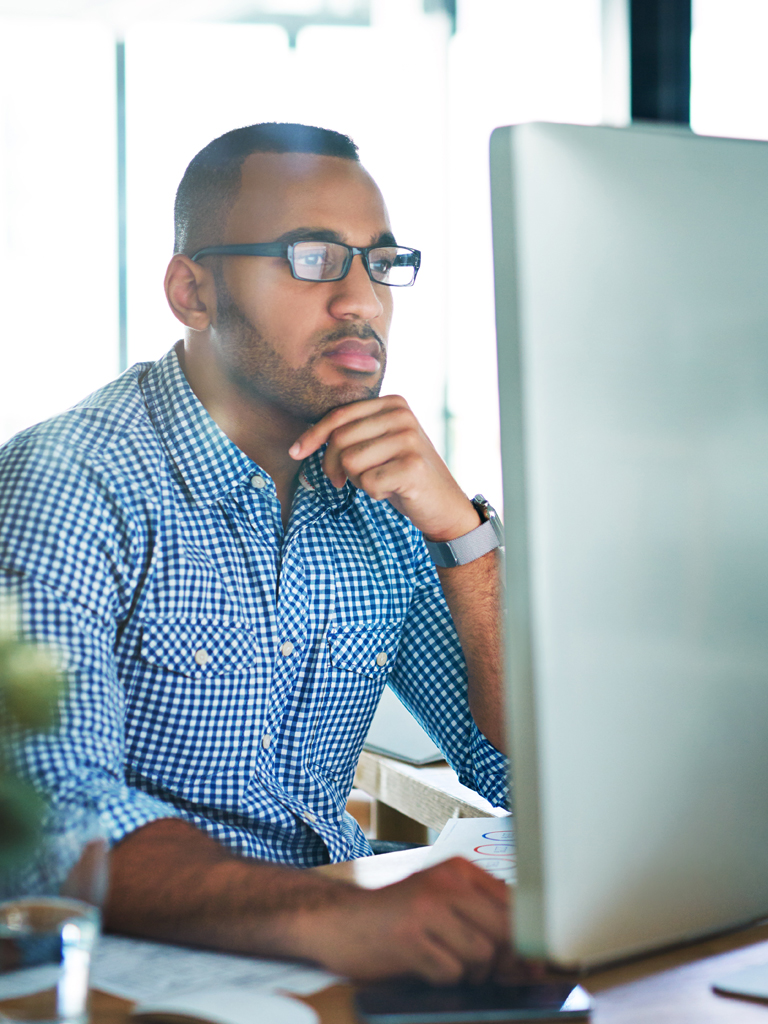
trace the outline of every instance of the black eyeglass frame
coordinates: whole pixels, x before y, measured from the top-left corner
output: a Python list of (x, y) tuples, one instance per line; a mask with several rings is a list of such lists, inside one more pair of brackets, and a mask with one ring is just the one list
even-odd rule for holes
[[(288, 261), (293, 278), (310, 283), (327, 283), (341, 280), (347, 276), (355, 255), (360, 255), (369, 277), (375, 283), (391, 287), (409, 287), (414, 284), (420, 267), (421, 259), (421, 251), (412, 248), (396, 245), (375, 245), (361, 248), (348, 246), (343, 243), (333, 242), (325, 243), (337, 245), (348, 251), (340, 273), (332, 278), (314, 279), (299, 276), (295, 271), (293, 260), (293, 250), (295, 245), (314, 241), (322, 244), (322, 240), (310, 239), (300, 239), (293, 243), (274, 242), (270, 243), (236, 244), (207, 247), (198, 251), (189, 258), (196, 262), (204, 256), (215, 255), (244, 255), (281, 257)], [(414, 257), (414, 263), (408, 264), (414, 268), (413, 279), (405, 286), (378, 280), (374, 277), (369, 264), (368, 255), (371, 251), (387, 248), (404, 249)]]

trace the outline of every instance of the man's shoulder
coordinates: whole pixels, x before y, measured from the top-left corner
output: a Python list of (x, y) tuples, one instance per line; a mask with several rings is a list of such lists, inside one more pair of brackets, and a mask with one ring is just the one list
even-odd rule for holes
[(93, 464), (125, 461), (129, 453), (141, 452), (145, 459), (159, 445), (141, 393), (140, 379), (153, 364), (138, 363), (127, 370), (119, 377), (91, 394), (70, 409), (30, 427), (16, 435), (0, 450), (0, 463), (7, 471), (11, 465), (30, 458), (47, 460), (54, 457), (64, 463), (85, 462)]
[(114, 381), (93, 393), (71, 409), (22, 431), (0, 449), (0, 477), (3, 481), (0, 511), (17, 521), (33, 516), (38, 520), (57, 508), (57, 518), (65, 514), (81, 523), (85, 515), (102, 519), (105, 514), (132, 517), (142, 509), (154, 506), (167, 463), (167, 459), (144, 402), (140, 385), (141, 376), (153, 364), (136, 364)]

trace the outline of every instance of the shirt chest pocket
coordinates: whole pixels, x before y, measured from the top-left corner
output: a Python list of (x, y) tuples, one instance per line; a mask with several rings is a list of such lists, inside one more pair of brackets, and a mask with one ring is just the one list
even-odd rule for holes
[(386, 621), (360, 625), (340, 626), (330, 629), (326, 637), (328, 662), (323, 687), (318, 691), (314, 713), (316, 722), (311, 753), (311, 761), (328, 774), (343, 775), (354, 770), (384, 686), (395, 664), (402, 625), (402, 621)]
[(258, 651), (257, 640), (254, 632), (244, 627), (200, 620), (150, 620), (143, 626), (141, 642), (141, 656), (146, 662), (174, 673), (200, 679), (210, 678), (250, 670), (256, 666)]
[(260, 654), (255, 633), (245, 626), (202, 620), (147, 620), (143, 625), (140, 644), (141, 670), (128, 693), (127, 710), (128, 759), (134, 771), (183, 793), (201, 779), (231, 771), (248, 755), (263, 712), (264, 687), (260, 686)]

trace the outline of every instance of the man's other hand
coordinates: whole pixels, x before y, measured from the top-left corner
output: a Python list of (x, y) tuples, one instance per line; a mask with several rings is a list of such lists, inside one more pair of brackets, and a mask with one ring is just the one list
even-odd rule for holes
[(399, 511), (406, 515), (427, 538), (434, 541), (453, 540), (475, 529), (480, 523), (478, 514), (458, 485), (426, 435), (405, 400), (399, 396), (385, 397), (357, 402), (334, 409), (301, 435), (289, 451), (292, 458), (302, 461), (328, 441), (323, 463), (323, 470), (336, 488), (342, 487), (347, 479), (375, 500), (387, 500)]
[(469, 861), (456, 857), (382, 889), (348, 891), (348, 898), (318, 909), (307, 915), (304, 953), (335, 972), (361, 980), (413, 975), (435, 984), (449, 984), (464, 980), (479, 982), (485, 980), (502, 958), (509, 955), (510, 927), (510, 891), (506, 885)]

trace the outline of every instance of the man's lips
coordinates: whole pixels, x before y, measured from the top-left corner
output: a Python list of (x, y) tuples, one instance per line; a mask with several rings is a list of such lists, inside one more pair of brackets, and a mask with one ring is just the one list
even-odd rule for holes
[(376, 373), (380, 368), (380, 346), (375, 339), (362, 339), (354, 337), (348, 337), (334, 344), (322, 354), (328, 359), (340, 367), (362, 373)]

